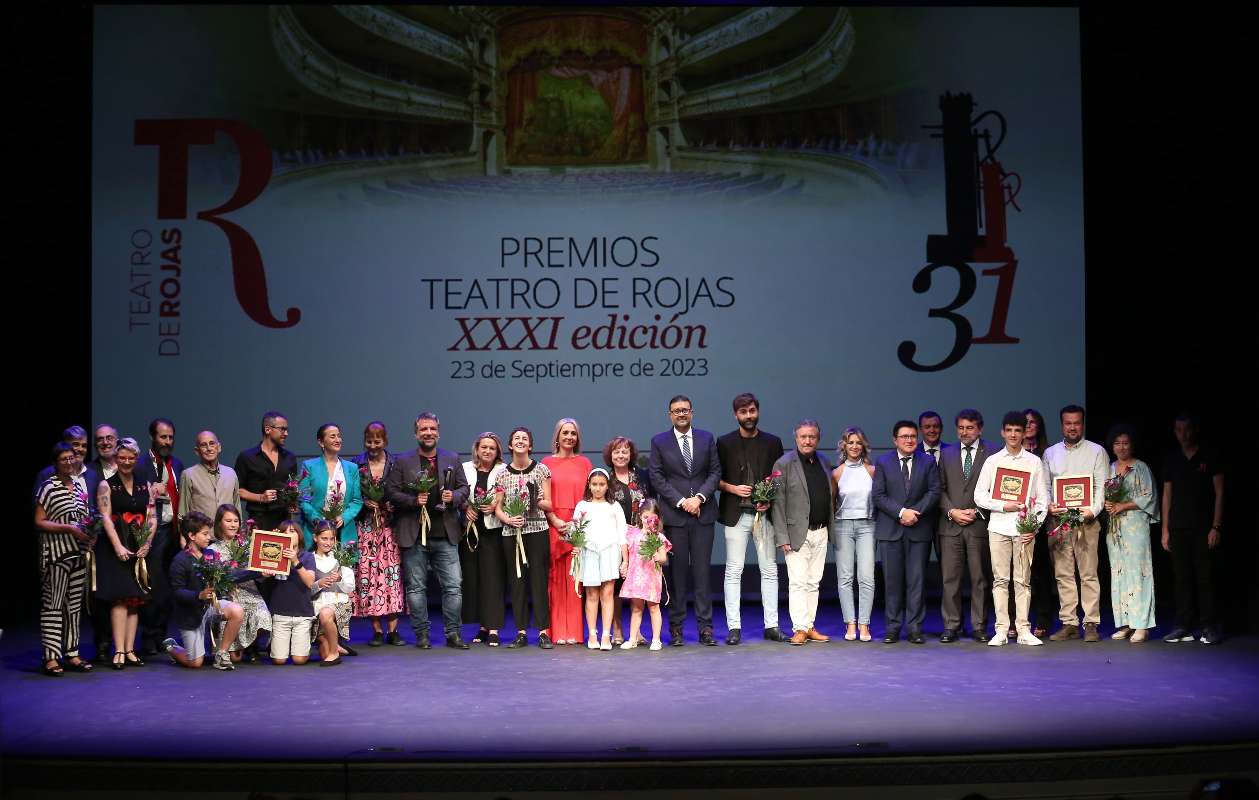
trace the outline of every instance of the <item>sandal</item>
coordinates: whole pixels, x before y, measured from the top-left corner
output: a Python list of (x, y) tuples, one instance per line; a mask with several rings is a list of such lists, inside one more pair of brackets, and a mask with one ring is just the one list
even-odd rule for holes
[(54, 659), (50, 659), (49, 661), (45, 662), (41, 669), (42, 674), (52, 677), (60, 677), (64, 675), (64, 670), (59, 662)]
[(498, 647), (500, 644), (500, 635), (496, 632), (489, 632), (486, 637), (486, 644), (491, 647)]
[(489, 634), (487, 628), (481, 627), (476, 635), (471, 641), (474, 643), (482, 643), (487, 639)]
[(117, 651), (112, 655), (111, 668), (116, 671), (120, 671), (125, 668), (126, 664), (125, 652), (121, 651)]
[(65, 670), (81, 673), (89, 673), (93, 671), (93, 665), (76, 656), (73, 661), (67, 661), (64, 665)]
[(625, 643), (625, 639), (621, 635), (617, 635), (612, 638), (611, 643), (613, 646), (618, 647)]
[(127, 666), (145, 666), (146, 662), (141, 659), (134, 651), (126, 651), (124, 655)]

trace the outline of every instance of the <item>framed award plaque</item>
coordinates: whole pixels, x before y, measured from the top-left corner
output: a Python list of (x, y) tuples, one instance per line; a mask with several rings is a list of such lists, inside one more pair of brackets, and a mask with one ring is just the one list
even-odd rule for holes
[(1091, 475), (1064, 475), (1055, 477), (1053, 481), (1053, 490), (1054, 504), (1060, 507), (1069, 508), (1087, 508), (1091, 506), (1093, 498), (1093, 480)]
[(1012, 469), (1005, 467), (998, 467), (994, 477), (992, 491), (992, 499), (1005, 502), (1014, 502), (1021, 505), (1026, 503), (1031, 483), (1031, 474), (1025, 471)]
[(248, 569), (267, 575), (287, 575), (291, 567), (291, 561), (281, 553), (284, 549), (294, 545), (293, 537), (287, 533), (254, 530), (250, 544)]

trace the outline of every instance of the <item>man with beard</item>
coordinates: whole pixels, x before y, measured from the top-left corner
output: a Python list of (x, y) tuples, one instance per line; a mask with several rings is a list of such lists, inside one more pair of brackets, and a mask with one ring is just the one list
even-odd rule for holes
[(150, 484), (150, 495), (154, 500), (157, 527), (150, 548), (154, 558), (149, 574), (150, 595), (140, 614), (142, 652), (153, 656), (159, 652), (158, 645), (167, 637), (167, 627), (172, 607), (172, 598), (168, 583), (169, 565), (179, 548), (175, 543), (174, 526), (179, 500), (179, 480), (184, 468), (181, 461), (172, 455), (176, 429), (170, 419), (156, 418), (148, 424), (151, 441), (149, 452), (138, 460), (135, 469), (135, 481)]
[(279, 491), (284, 488), (290, 475), (297, 477), (298, 466), (296, 456), (284, 447), (289, 431), (289, 423), (286, 417), (278, 411), (268, 411), (263, 415), (261, 423), (262, 440), (258, 446), (247, 449), (238, 454), (235, 464), (240, 496), (245, 506), (246, 517), (254, 520), (258, 530), (273, 530), (290, 515), (296, 515), (296, 507), (290, 508), (279, 498)]
[[(733, 399), (733, 409), (738, 428), (718, 438), (717, 447), (721, 467), (719, 516), (725, 531), (726, 553), (724, 588), (724, 604), (728, 627), (727, 646), (741, 643), (741, 620), (740, 616), (741, 582), (749, 536), (754, 541), (759, 566), (765, 640), (783, 641), (778, 620), (778, 574), (774, 535), (770, 527), (769, 504), (755, 504), (751, 499), (754, 484), (772, 474), (774, 464), (784, 453), (780, 437), (758, 430), (759, 402), (752, 393), (743, 393)], [(753, 528), (759, 514), (759, 523)]]

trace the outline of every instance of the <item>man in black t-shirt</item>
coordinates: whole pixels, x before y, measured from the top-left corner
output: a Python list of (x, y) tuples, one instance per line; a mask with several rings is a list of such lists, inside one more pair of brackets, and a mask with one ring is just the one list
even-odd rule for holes
[(1222, 636), (1218, 621), (1212, 572), (1215, 551), (1221, 538), (1224, 480), (1223, 472), (1216, 453), (1199, 445), (1196, 419), (1182, 414), (1174, 422), (1174, 432), (1180, 447), (1169, 453), (1165, 463), (1162, 503), (1162, 547), (1171, 553), (1176, 577), (1176, 618), (1174, 629), (1163, 640), (1167, 642), (1189, 642), (1195, 640), (1194, 629), (1201, 626), (1201, 642), (1208, 644), (1220, 643)]

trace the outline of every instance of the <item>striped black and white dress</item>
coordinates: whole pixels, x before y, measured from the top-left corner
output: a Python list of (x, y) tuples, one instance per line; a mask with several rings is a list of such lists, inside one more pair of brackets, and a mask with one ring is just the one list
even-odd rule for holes
[[(79, 631), (86, 573), (83, 547), (74, 535), (64, 532), (51, 532), (40, 530), (41, 609), (40, 614), (41, 642), (45, 661), (78, 655)], [(88, 518), (89, 509), (87, 497), (73, 480), (68, 487), (55, 475), (43, 481), (37, 492), (37, 498), (47, 520), (57, 523), (76, 525)]]

